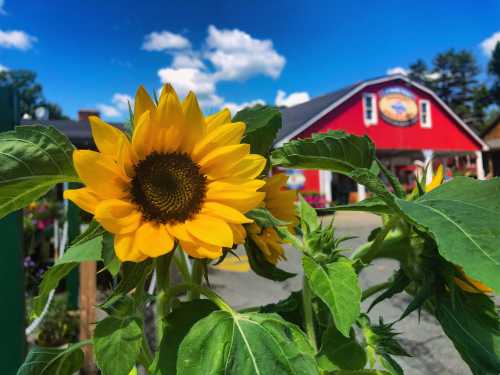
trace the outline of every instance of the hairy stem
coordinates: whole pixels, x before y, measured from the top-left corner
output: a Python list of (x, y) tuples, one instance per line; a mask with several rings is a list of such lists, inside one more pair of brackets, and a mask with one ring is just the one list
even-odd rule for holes
[[(198, 259), (194, 261), (192, 270), (191, 279), (192, 284), (198, 285), (202, 285), (202, 280), (204, 268), (204, 265), (203, 260)], [(199, 299), (200, 295), (200, 291), (194, 288), (189, 291), (189, 298), (190, 300)]]
[(305, 276), (303, 279), (303, 289), (302, 294), (304, 314), (304, 320), (306, 332), (310, 342), (315, 351), (317, 351), (316, 334), (315, 335), (314, 320), (312, 306), (312, 294), (309, 285), (308, 281)]
[(377, 284), (370, 287), (363, 291), (361, 299), (361, 301), (364, 301), (366, 299), (382, 290), (387, 288), (391, 283), (389, 282), (382, 282), (384, 283)]
[(157, 288), (158, 292), (156, 300), (156, 339), (158, 344), (160, 343), (164, 329), (163, 324), (163, 319), (169, 311), (169, 306), (168, 291), (170, 287), (170, 267), (173, 255), (173, 252), (170, 253), (156, 259), (156, 272)]

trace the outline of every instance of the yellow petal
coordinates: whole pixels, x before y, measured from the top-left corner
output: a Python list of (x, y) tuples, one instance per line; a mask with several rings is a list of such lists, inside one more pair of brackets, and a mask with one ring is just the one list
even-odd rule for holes
[(123, 171), (128, 177), (133, 178), (135, 175), (135, 165), (137, 161), (137, 156), (136, 156), (131, 144), (128, 140), (122, 141), (119, 146), (119, 149), (117, 157), (117, 162), (121, 167)]
[(230, 172), (230, 176), (237, 178), (244, 178), (253, 179), (261, 174), (266, 165), (267, 161), (263, 156), (256, 154), (249, 154), (236, 164)]
[(139, 212), (134, 204), (121, 200), (115, 199), (111, 199), (100, 202), (95, 209), (95, 219), (107, 230), (112, 233), (128, 233), (134, 231), (139, 227), (143, 215)]
[(119, 259), (123, 262), (127, 261), (134, 262), (140, 262), (146, 259), (147, 257), (139, 251), (136, 245), (135, 236), (135, 232), (131, 233), (125, 234), (119, 234), (115, 235), (114, 241), (114, 245), (115, 253)]
[(140, 252), (150, 257), (157, 257), (165, 254), (171, 251), (174, 246), (174, 242), (164, 225), (161, 225), (149, 222), (144, 222), (139, 228), (136, 235), (137, 247), (139, 248)]
[(129, 143), (127, 136), (119, 129), (111, 125), (106, 123), (99, 118), (95, 116), (90, 116), (89, 119), (90, 124), (93, 138), (98, 149), (102, 154), (109, 155), (116, 158), (118, 154), (120, 149), (120, 145), (124, 142)]
[(188, 232), (194, 237), (206, 243), (219, 246), (228, 247), (232, 247), (233, 243), (233, 235), (230, 227), (225, 221), (205, 214), (198, 214), (195, 218), (185, 223), (186, 224)]
[(231, 207), (215, 202), (205, 202), (201, 212), (208, 215), (213, 216), (220, 218), (229, 223), (241, 224), (246, 223), (250, 223), (254, 221), (245, 216), (239, 211)]
[(88, 188), (81, 188), (79, 189), (65, 190), (63, 196), (64, 194), (64, 199), (70, 200), (82, 209), (88, 212), (93, 214), (97, 205), (100, 201), (97, 195)]
[(259, 205), (263, 200), (266, 194), (262, 192), (238, 191), (213, 191), (208, 190), (206, 197), (206, 202), (212, 201), (220, 203), (234, 208), (244, 213), (259, 206)]
[(151, 112), (146, 110), (141, 116), (138, 121), (137, 125), (135, 126), (132, 138), (132, 146), (135, 153), (138, 159), (143, 159), (151, 153), (153, 142), (153, 140), (155, 137), (151, 121), (150, 122)]
[(242, 190), (254, 192), (259, 189), (265, 185), (265, 180), (251, 180), (231, 178), (217, 180), (210, 182), (207, 186), (207, 191), (211, 190), (218, 191), (242, 191)]
[(177, 98), (175, 99), (180, 102), (176, 92), (170, 83), (166, 83), (162, 88), (160, 95), (159, 102), (160, 102), (165, 99), (167, 95), (173, 95)]
[(222, 254), (222, 249), (220, 246), (216, 246), (208, 244), (197, 243), (182, 241), (180, 243), (181, 248), (189, 255), (194, 258), (203, 258), (214, 259), (220, 257)]
[(243, 158), (249, 154), (250, 146), (246, 144), (239, 144), (235, 145), (231, 145), (217, 148), (203, 157), (199, 162), (202, 172), (206, 174), (210, 178), (214, 179), (226, 177), (229, 173), (228, 172)]
[(196, 96), (193, 92), (189, 92), (182, 104), (182, 109), (184, 114), (185, 124), (185, 129), (184, 130), (185, 134), (182, 148), (184, 152), (191, 153), (194, 147), (204, 136), (206, 131), (206, 127), (204, 117), (197, 100)]
[(444, 175), (443, 170), (443, 166), (440, 164), (431, 182), (430, 183), (426, 185), (425, 190), (427, 192), (429, 192), (441, 185), (443, 183)]
[(127, 195), (128, 184), (129, 180), (123, 173), (112, 157), (96, 152), (88, 150), (77, 150), (73, 152), (73, 159), (75, 168), (79, 176), (87, 187), (88, 187), (100, 197), (105, 199), (116, 198), (121, 198)]
[(239, 224), (231, 224), (232, 223), (229, 224), (233, 233), (233, 237), (235, 245), (236, 244), (244, 244), (245, 242), (246, 236), (246, 232), (243, 226)]
[(151, 122), (154, 135), (153, 138), (153, 150), (160, 152), (176, 152), (185, 134), (183, 132), (185, 124), (182, 108), (177, 96), (174, 91), (169, 91), (162, 95), (158, 107), (151, 115)]
[(170, 235), (177, 239), (185, 241), (192, 242), (194, 241), (194, 239), (189, 233), (187, 229), (187, 227), (185, 223), (181, 223), (179, 224), (166, 224), (166, 228)]
[(193, 150), (192, 156), (195, 161), (199, 160), (206, 154), (214, 150), (215, 148), (240, 143), (240, 142), (245, 130), (245, 124), (241, 122), (236, 123), (231, 123), (222, 125), (207, 133), (205, 137), (196, 144)]
[(226, 124), (231, 122), (231, 112), (226, 108), (225, 108), (220, 111), (216, 113), (209, 116), (207, 116), (205, 120), (207, 125), (207, 129), (209, 132), (213, 130), (217, 127), (221, 125)]
[(148, 94), (144, 87), (141, 85), (138, 89), (135, 96), (134, 111), (134, 128), (138, 126), (139, 120), (143, 114), (147, 111), (152, 111), (155, 107), (155, 106), (151, 98)]

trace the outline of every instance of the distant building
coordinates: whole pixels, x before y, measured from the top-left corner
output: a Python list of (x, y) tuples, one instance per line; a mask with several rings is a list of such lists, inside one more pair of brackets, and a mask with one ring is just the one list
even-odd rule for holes
[[(362, 81), (337, 91), (312, 99), (305, 103), (282, 109), (283, 126), (277, 137), (276, 147), (290, 140), (309, 137), (312, 133), (341, 130), (358, 135), (368, 135), (375, 143), (379, 159), (399, 177), (409, 189), (415, 185), (415, 174), (423, 171), (423, 167), (431, 160), (449, 167), (448, 171), (475, 176), (480, 179), (485, 178), (481, 153), (489, 149), (488, 145), (467, 126), (434, 92), (402, 75), (392, 75), (384, 77)], [(357, 199), (365, 198), (364, 186), (355, 185), (341, 176), (337, 176), (327, 171), (303, 171), (305, 182), (302, 190), (307, 194), (319, 194), (325, 201), (344, 200), (346, 192), (357, 192)], [(292, 174), (296, 181), (298, 171), (294, 170)]]
[(489, 175), (494, 176), (500, 176), (500, 114), (482, 134), (482, 139), (486, 142), (490, 149), (486, 154), (485, 160), (487, 167)]

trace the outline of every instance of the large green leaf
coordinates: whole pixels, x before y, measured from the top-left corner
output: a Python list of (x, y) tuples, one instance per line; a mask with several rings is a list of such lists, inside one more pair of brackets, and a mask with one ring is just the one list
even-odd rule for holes
[(24, 207), (50, 190), (55, 184), (68, 181), (80, 181), (73, 167), (72, 158), (73, 146), (66, 137), (54, 128), (36, 125), (38, 126), (18, 126), (15, 130), (6, 132), (0, 134), (0, 219), (9, 213)]
[(160, 345), (150, 372), (155, 375), (176, 375), (176, 365), (179, 346), (184, 338), (195, 323), (218, 309), (216, 305), (209, 300), (195, 300), (188, 302), (183, 302), (172, 311), (165, 319), (165, 330)]
[(344, 205), (338, 205), (331, 207), (318, 209), (318, 213), (323, 214), (327, 214), (334, 213), (337, 211), (354, 211), (369, 212), (377, 214), (389, 214), (394, 211), (380, 198), (375, 196), (366, 199), (362, 201), (350, 204)]
[(242, 141), (244, 143), (250, 144), (252, 153), (260, 154), (266, 156), (269, 152), (273, 144), (277, 134), (281, 127), (282, 123), (281, 113), (277, 108), (266, 106), (257, 106), (250, 108), (246, 108), (238, 112), (233, 118), (233, 122), (241, 121), (246, 123), (246, 131)]
[(323, 334), (321, 341), (321, 348), (318, 354), (318, 362), (321, 368), (326, 371), (333, 371), (337, 369), (354, 370), (359, 370), (364, 368), (367, 362), (367, 356), (364, 349), (356, 340), (351, 330), (351, 336), (347, 337), (343, 336), (335, 327), (330, 326)]
[(103, 375), (128, 375), (134, 366), (141, 350), (142, 330), (142, 326), (139, 318), (131, 318), (121, 319), (110, 316), (98, 322), (95, 330), (93, 339), (96, 362)]
[(182, 342), (179, 350), (177, 364), (177, 374), (183, 375), (229, 374), (246, 375), (265, 375), (269, 374), (278, 375), (309, 375), (320, 374), (314, 356), (314, 351), (303, 332), (294, 325), (285, 321), (278, 314), (263, 314), (259, 313), (235, 314), (225, 311), (217, 311), (196, 323)]
[(79, 344), (75, 344), (67, 349), (40, 347), (36, 346), (31, 349), (24, 362), (18, 370), (16, 375), (72, 375), (81, 368), (83, 364), (84, 356)]
[(64, 254), (44, 275), (39, 288), (39, 295), (33, 300), (33, 313), (36, 317), (41, 313), (46, 303), (51, 290), (55, 289), (61, 280), (68, 275), (69, 272), (80, 263), (86, 261), (96, 261), (101, 260), (102, 248), (102, 236), (98, 236), (88, 241), (79, 243), (68, 248)]
[(500, 293), (500, 179), (496, 178), (488, 181), (480, 181), (464, 177), (458, 177), (413, 201), (397, 200), (398, 205), (404, 213), (411, 221), (427, 230), (437, 243), (439, 253), (447, 260), (462, 267), (466, 274), (481, 281)]
[(440, 296), (436, 301), (436, 316), (446, 334), (453, 342), (457, 350), (465, 361), (469, 366), (474, 374), (500, 374), (500, 327), (496, 310), (493, 302), (483, 295), (477, 294), (463, 297), (458, 296), (452, 299), (450, 296)]
[(311, 257), (305, 256), (302, 259), (304, 272), (313, 293), (323, 301), (328, 307), (337, 328), (345, 337), (349, 337), (350, 328), (358, 317), (360, 312), (361, 292), (358, 282), (357, 276), (352, 264), (348, 259), (342, 258), (332, 263), (328, 264), (324, 267), (318, 263)]
[(330, 131), (327, 133), (315, 134), (309, 139), (298, 140), (289, 142), (272, 152), (272, 165), (292, 168), (329, 170), (340, 173), (350, 175), (355, 169), (370, 169), (374, 163), (375, 157), (375, 149), (373, 144), (367, 136), (360, 137), (340, 131)]
[(354, 371), (348, 370), (339, 370), (341, 371), (336, 371), (331, 374), (336, 375), (392, 375), (392, 374), (386, 371), (378, 370), (352, 370)]

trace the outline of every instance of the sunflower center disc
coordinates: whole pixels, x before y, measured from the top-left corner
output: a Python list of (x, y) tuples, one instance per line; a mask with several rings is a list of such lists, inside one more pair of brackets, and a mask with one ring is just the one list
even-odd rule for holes
[(140, 208), (145, 219), (149, 221), (154, 221), (160, 223), (173, 223), (186, 221), (200, 211), (206, 193), (206, 177), (200, 173), (200, 168), (187, 154), (179, 153), (158, 153), (154, 152), (138, 163), (135, 169), (136, 174), (132, 181), (131, 193), (132, 199)]

